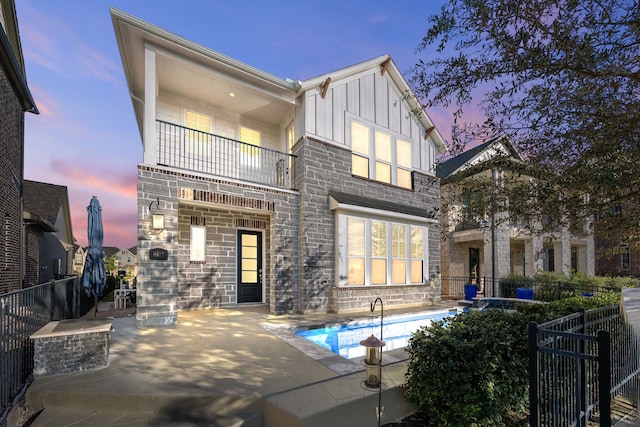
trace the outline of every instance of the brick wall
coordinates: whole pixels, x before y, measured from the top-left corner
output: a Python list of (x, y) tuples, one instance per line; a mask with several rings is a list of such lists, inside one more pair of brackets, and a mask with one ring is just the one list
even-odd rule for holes
[(23, 281), (25, 287), (30, 286), (34, 286), (41, 283), (40, 278), (41, 265), (40, 264), (40, 244), (43, 232), (35, 226), (27, 226), (25, 229), (25, 245), (24, 249), (25, 257), (25, 272)]
[(20, 267), (22, 216), (21, 193), (20, 187), (23, 179), (23, 144), (24, 114), (16, 96), (2, 69), (0, 67), (0, 293), (21, 289), (21, 274)]

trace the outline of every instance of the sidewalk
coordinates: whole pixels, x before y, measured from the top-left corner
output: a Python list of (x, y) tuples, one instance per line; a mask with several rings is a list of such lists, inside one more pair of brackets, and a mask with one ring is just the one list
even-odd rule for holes
[[(273, 427), (302, 426), (377, 426), (376, 409), (379, 392), (364, 389), (364, 367), (360, 360), (348, 360), (291, 335), (290, 328), (296, 325), (341, 320), (341, 315), (275, 316), (267, 314), (264, 306), (251, 308), (180, 312), (177, 325), (137, 330), (134, 316), (114, 318), (109, 363), (105, 368), (79, 373), (38, 378), (27, 391), (27, 405), (34, 410), (44, 409), (31, 425), (52, 427), (78, 425), (107, 426), (258, 426)], [(382, 405), (384, 409), (382, 424), (397, 421), (413, 412), (414, 408), (403, 400), (401, 386), (404, 382), (405, 361), (393, 362), (406, 358), (405, 350), (395, 350), (384, 355)]]

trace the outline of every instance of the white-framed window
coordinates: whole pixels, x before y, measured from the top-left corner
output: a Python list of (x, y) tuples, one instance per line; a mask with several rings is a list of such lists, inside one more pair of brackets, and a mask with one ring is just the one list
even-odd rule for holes
[(369, 128), (357, 122), (353, 121), (351, 124), (351, 138), (352, 160), (352, 174), (363, 177), (369, 178), (370, 174), (369, 165), (370, 141), (370, 132)]
[(260, 164), (260, 155), (261, 135), (259, 131), (247, 127), (241, 126), (240, 129), (240, 141), (245, 143), (240, 146), (240, 160), (242, 165), (254, 168), (255, 169), (259, 168)]
[(361, 285), (365, 283), (365, 223), (364, 219), (351, 217), (347, 219), (347, 232), (348, 236), (347, 240), (348, 270), (347, 280), (349, 285)]
[(204, 263), (206, 259), (206, 227), (197, 225), (191, 225), (190, 234), (190, 262), (200, 263)]
[(412, 168), (412, 142), (396, 137), (387, 131), (374, 128), (353, 120), (351, 126), (352, 174), (358, 176), (371, 179), (411, 190), (412, 186), (411, 174)]
[(185, 113), (185, 126), (186, 128), (185, 149), (187, 153), (202, 157), (206, 157), (210, 155), (211, 149), (211, 145), (212, 117), (210, 116), (187, 110)]
[(339, 255), (339, 280), (341, 285), (354, 286), (416, 284), (423, 283), (425, 274), (424, 269), (427, 264), (427, 255), (425, 241), (427, 234), (426, 226), (405, 223), (376, 218), (369, 218), (346, 214), (338, 214), (338, 253), (343, 255)]

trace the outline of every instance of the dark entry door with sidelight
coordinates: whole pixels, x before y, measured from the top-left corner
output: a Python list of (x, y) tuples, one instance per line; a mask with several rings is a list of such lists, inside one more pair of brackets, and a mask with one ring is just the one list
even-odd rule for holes
[(238, 230), (237, 278), (237, 299), (238, 303), (243, 303), (262, 302), (262, 232), (258, 231)]

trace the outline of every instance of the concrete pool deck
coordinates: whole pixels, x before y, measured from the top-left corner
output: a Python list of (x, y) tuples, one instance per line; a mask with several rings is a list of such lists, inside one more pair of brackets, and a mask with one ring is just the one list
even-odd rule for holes
[[(242, 426), (269, 427), (347, 425), (356, 427), (377, 425), (376, 411), (379, 391), (364, 388), (364, 366), (360, 359), (347, 360), (294, 334), (291, 329), (300, 326), (379, 316), (380, 310), (344, 315), (327, 314), (274, 316), (268, 314), (265, 307), (241, 308), (180, 312), (177, 325), (137, 330), (134, 317), (114, 318), (108, 367), (90, 371), (39, 378), (27, 389), (26, 401), (30, 409), (40, 412), (30, 426), (69, 426), (73, 425), (112, 426)], [(407, 354), (402, 348), (383, 353), (382, 424), (394, 422), (414, 412), (415, 408), (403, 399), (403, 388)], [(454, 303), (441, 304), (400, 310), (385, 309), (385, 316), (400, 313), (450, 309)]]

